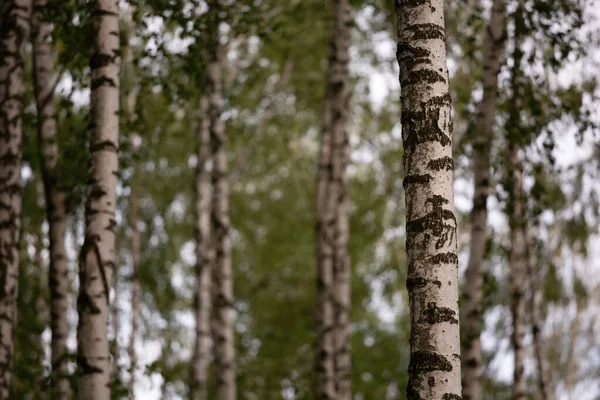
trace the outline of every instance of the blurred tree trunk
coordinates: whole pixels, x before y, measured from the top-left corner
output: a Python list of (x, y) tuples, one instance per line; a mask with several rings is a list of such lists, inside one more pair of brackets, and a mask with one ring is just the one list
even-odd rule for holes
[(5, 0), (1, 6), (0, 25), (0, 200), (0, 313), (1, 317), (0, 322), (0, 400), (9, 399), (14, 349), (14, 335), (17, 317), (17, 305), (22, 199), (22, 194), (20, 185), (22, 153), (22, 115), (23, 71), (22, 46), (29, 35), (32, 0)]
[(94, 36), (94, 45), (90, 63), (91, 69), (91, 131), (89, 141), (89, 166), (87, 186), (85, 237), (80, 256), (80, 288), (78, 300), (79, 323), (78, 328), (78, 365), (79, 369), (78, 396), (80, 400), (110, 400), (111, 361), (107, 333), (109, 297), (109, 290), (114, 270), (115, 258), (115, 235), (116, 223), (115, 216), (119, 139), (119, 101), (120, 39), (118, 2), (114, 0), (97, 0), (93, 3), (92, 20)]
[(212, 188), (211, 177), (208, 167), (210, 159), (210, 122), (208, 118), (208, 98), (202, 94), (200, 101), (200, 117), (197, 138), (197, 160), (195, 174), (195, 206), (196, 272), (195, 315), (196, 329), (194, 353), (192, 365), (191, 390), (192, 394), (190, 398), (194, 400), (207, 400), (207, 378), (209, 359), (209, 349), (211, 333), (211, 270), (212, 262), (211, 257), (210, 234), (211, 199)]
[(349, 328), (350, 294), (350, 263), (348, 251), (348, 237), (347, 194), (348, 188), (347, 167), (349, 155), (349, 143), (347, 129), (350, 90), (349, 67), (349, 57), (351, 14), (351, 7), (347, 0), (333, 0), (333, 12), (334, 18), (329, 49), (329, 62), (319, 160), (319, 169), (316, 231), (317, 235), (318, 275), (317, 279), (318, 301), (317, 317), (318, 355), (316, 365), (317, 371), (317, 399), (350, 399), (351, 392), (350, 377)]
[(49, 38), (52, 33), (52, 23), (44, 20), (43, 14), (47, 6), (47, 0), (35, 0), (32, 18), (32, 33), (34, 74), (33, 78), (38, 116), (38, 142), (46, 203), (46, 209), (49, 232), (49, 256), (50, 260), (49, 273), (51, 325), (51, 333), (52, 393), (53, 397), (67, 400), (71, 398), (71, 390), (68, 375), (67, 349), (68, 323), (67, 317), (69, 286), (65, 239), (67, 223), (67, 194), (60, 186), (60, 177), (57, 168), (59, 152), (55, 114), (53, 52), (52, 45)]
[(211, 156), (213, 161), (212, 184), (214, 191), (211, 210), (215, 258), (213, 275), (214, 285), (213, 299), (214, 303), (214, 353), (217, 400), (236, 400), (236, 364), (233, 315), (234, 311), (233, 281), (231, 255), (229, 201), (229, 184), (227, 154), (227, 137), (224, 123), (221, 117), (223, 106), (222, 77), (224, 50), (219, 41), (219, 29), (222, 7), (220, 0), (211, 0), (208, 4), (207, 52), (206, 75), (207, 82), (208, 112), (210, 127)]
[(507, 129), (509, 153), (506, 165), (507, 171), (507, 187), (509, 195), (507, 210), (511, 234), (510, 236), (511, 246), (509, 258), (510, 269), (509, 276), (509, 282), (511, 290), (511, 307), (513, 331), (511, 337), (514, 354), (513, 391), (513, 400), (527, 399), (527, 388), (524, 370), (524, 361), (525, 353), (524, 342), (526, 330), (526, 304), (525, 293), (527, 257), (526, 253), (525, 220), (525, 214), (523, 192), (523, 165), (519, 154), (522, 146), (524, 133), (521, 129), (521, 117), (520, 113), (522, 105), (521, 93), (522, 85), (522, 60), (523, 56), (522, 43), (525, 26), (524, 13), (524, 0), (519, 0), (514, 16), (515, 20), (514, 49), (511, 83), (513, 91), (509, 105), (509, 118), (507, 124)]
[(457, 220), (454, 214), (451, 97), (449, 92), (444, 19), (444, 0), (419, 1), (397, 0), (395, 4), (398, 23), (398, 50), (397, 55), (400, 71), (402, 122), (407, 220), (406, 225), (408, 268), (407, 284), (411, 315), (411, 348), (407, 394), (409, 400), (423, 399), (440, 400), (461, 397), (461, 375), (458, 294)]
[(498, 76), (502, 63), (502, 53), (505, 37), (505, 0), (493, 0), (490, 19), (487, 30), (484, 53), (483, 95), (476, 124), (477, 132), (473, 145), (474, 196), (471, 217), (471, 241), (468, 266), (465, 275), (464, 300), (464, 331), (465, 353), (463, 357), (463, 399), (468, 400), (480, 400), (483, 392), (482, 385), (483, 368), (480, 336), (483, 325), (483, 269), (488, 236), (487, 231), (487, 200), (490, 188), (491, 147), (494, 135), (493, 128), (498, 96)]
[(533, 342), (537, 369), (539, 390), (541, 395), (544, 400), (555, 400), (554, 391), (551, 385), (551, 380), (549, 372), (545, 365), (545, 357), (542, 328), (543, 324), (541, 313), (542, 292), (539, 286), (538, 276), (539, 270), (535, 267), (541, 264), (537, 261), (533, 239), (529, 234), (529, 230), (525, 227), (525, 234), (527, 242), (527, 272), (531, 294), (529, 305), (531, 318)]
[(132, 160), (132, 167), (133, 171), (130, 183), (131, 190), (130, 195), (129, 225), (131, 232), (131, 247), (132, 263), (131, 286), (131, 329), (128, 347), (128, 353), (130, 361), (130, 377), (128, 391), (129, 400), (135, 400), (136, 371), (138, 362), (136, 350), (141, 304), (141, 290), (139, 278), (139, 272), (142, 255), (141, 235), (138, 228), (139, 212), (139, 194), (137, 156), (141, 144), (141, 138), (135, 130), (135, 123), (137, 119), (136, 107), (137, 101), (137, 94), (135, 86), (135, 66), (133, 50), (131, 43), (135, 29), (135, 23), (132, 18), (136, 7), (130, 3), (125, 15), (126, 31), (126, 38), (124, 52), (124, 74), (122, 86), (126, 86), (127, 94), (127, 108), (126, 113), (129, 132), (129, 141)]

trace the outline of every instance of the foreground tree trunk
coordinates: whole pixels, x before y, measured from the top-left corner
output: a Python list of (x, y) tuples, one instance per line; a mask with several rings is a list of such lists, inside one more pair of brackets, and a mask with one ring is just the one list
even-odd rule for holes
[(221, 5), (220, 0), (211, 0), (208, 4), (208, 37), (206, 75), (207, 82), (208, 112), (210, 128), (211, 155), (213, 160), (212, 183), (214, 192), (211, 211), (215, 253), (213, 298), (214, 304), (214, 354), (217, 400), (236, 400), (236, 366), (233, 316), (234, 312), (233, 282), (231, 256), (229, 201), (229, 188), (227, 154), (227, 138), (224, 123), (221, 118), (223, 107), (222, 76), (223, 49), (219, 42), (219, 29)]
[(210, 159), (210, 122), (208, 118), (208, 99), (204, 94), (200, 100), (200, 124), (197, 136), (197, 161), (195, 173), (195, 206), (196, 272), (195, 313), (196, 328), (194, 356), (192, 361), (191, 394), (190, 399), (195, 400), (207, 400), (207, 379), (209, 359), (209, 350), (211, 331), (211, 265), (210, 226), (212, 185), (210, 172), (208, 168), (208, 163)]
[(115, 230), (116, 226), (115, 213), (118, 165), (119, 133), (119, 95), (120, 45), (118, 4), (116, 0), (96, 0), (93, 4), (93, 18), (94, 46), (90, 63), (91, 69), (91, 130), (89, 140), (89, 166), (85, 212), (86, 218), (85, 237), (80, 256), (80, 288), (78, 302), (79, 323), (78, 328), (78, 396), (80, 400), (110, 400), (110, 388), (111, 364), (107, 331), (109, 307), (109, 290), (115, 263)]
[(527, 272), (531, 294), (529, 305), (529, 310), (531, 318), (531, 323), (534, 351), (538, 376), (538, 380), (539, 392), (544, 400), (555, 400), (554, 391), (552, 388), (550, 374), (545, 364), (545, 356), (543, 340), (543, 331), (542, 333), (543, 322), (541, 314), (542, 298), (542, 294), (538, 278), (540, 263), (536, 262), (534, 242), (527, 228), (525, 228), (525, 235), (527, 242)]
[(347, 194), (348, 188), (347, 167), (349, 155), (349, 143), (347, 129), (349, 99), (350, 95), (349, 62), (351, 7), (347, 0), (333, 0), (333, 12), (334, 18), (329, 50), (329, 64), (319, 160), (319, 167), (316, 232), (317, 236), (318, 290), (317, 328), (318, 342), (318, 357), (316, 361), (317, 383), (317, 399), (330, 399), (349, 400), (351, 395), (349, 342), (350, 280), (350, 263), (348, 251), (348, 240), (349, 234), (347, 210)]
[(526, 330), (526, 311), (525, 290), (527, 258), (526, 249), (524, 200), (523, 195), (523, 165), (519, 154), (522, 146), (524, 133), (521, 129), (521, 97), (522, 75), (521, 67), (523, 54), (522, 48), (522, 38), (525, 27), (524, 12), (524, 0), (519, 0), (515, 16), (515, 23), (514, 46), (512, 76), (512, 87), (513, 91), (509, 107), (509, 119), (507, 123), (507, 129), (509, 152), (508, 164), (510, 168), (507, 178), (507, 185), (509, 196), (507, 207), (507, 213), (509, 217), (511, 248), (509, 256), (510, 269), (509, 280), (511, 291), (511, 308), (513, 329), (511, 339), (514, 353), (513, 390), (513, 400), (523, 400), (527, 398), (527, 388), (524, 370), (524, 363), (525, 353), (524, 342)]
[(483, 325), (483, 269), (488, 236), (487, 231), (487, 200), (490, 188), (491, 147), (493, 139), (493, 125), (498, 96), (498, 76), (502, 63), (502, 53), (505, 35), (505, 0), (494, 0), (488, 25), (484, 51), (483, 97), (480, 106), (477, 122), (477, 135), (474, 140), (473, 149), (474, 193), (473, 206), (471, 214), (471, 241), (468, 265), (465, 274), (464, 303), (464, 333), (465, 353), (463, 357), (463, 399), (468, 400), (481, 400), (483, 391), (482, 386), (483, 369), (482, 364), (482, 354), (480, 337)]
[(38, 142), (44, 186), (47, 218), (49, 230), (49, 256), (50, 260), (49, 271), (51, 326), (52, 337), (51, 342), (52, 384), (51, 388), (53, 397), (67, 400), (71, 398), (71, 390), (68, 375), (67, 349), (68, 323), (67, 316), (69, 285), (65, 238), (67, 226), (67, 194), (60, 186), (60, 179), (57, 169), (59, 150), (57, 142), (57, 128), (55, 116), (54, 86), (55, 82), (53, 67), (52, 46), (48, 38), (52, 32), (52, 24), (44, 20), (43, 14), (47, 6), (47, 0), (35, 0), (32, 18), (32, 29), (34, 86), (38, 116)]
[(14, 347), (14, 334), (16, 325), (21, 221), (22, 200), (20, 181), (22, 154), (22, 115), (23, 71), (22, 44), (29, 34), (32, 0), (5, 0), (1, 6), (0, 23), (0, 316), (0, 389), (0, 400), (9, 399)]
[(444, 0), (417, 1), (396, 0), (395, 5), (398, 22), (398, 61), (400, 68), (402, 119), (407, 220), (406, 224), (408, 267), (407, 285), (411, 315), (411, 347), (407, 399), (447, 400), (461, 398), (461, 373), (458, 298), (457, 223), (453, 209), (453, 185), (451, 97), (449, 93), (444, 20)]

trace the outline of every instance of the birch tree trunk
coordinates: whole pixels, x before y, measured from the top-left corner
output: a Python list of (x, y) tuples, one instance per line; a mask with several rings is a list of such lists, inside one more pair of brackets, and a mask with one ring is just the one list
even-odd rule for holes
[(115, 263), (115, 231), (116, 227), (115, 212), (118, 165), (119, 133), (119, 89), (120, 51), (119, 12), (116, 0), (96, 0), (93, 4), (92, 17), (94, 44), (91, 60), (91, 130), (89, 140), (89, 149), (90, 155), (85, 212), (86, 218), (85, 237), (80, 256), (80, 288), (78, 302), (79, 323), (78, 328), (78, 365), (79, 369), (78, 396), (80, 400), (110, 400), (111, 363), (107, 333), (109, 307), (109, 290)]
[(498, 96), (498, 76), (502, 63), (502, 53), (505, 36), (505, 0), (494, 0), (492, 6), (485, 44), (484, 59), (483, 95), (476, 124), (478, 133), (475, 138), (473, 147), (474, 195), (471, 217), (471, 243), (468, 264), (465, 275), (464, 304), (464, 331), (465, 353), (463, 359), (463, 399), (468, 400), (481, 400), (483, 391), (482, 386), (483, 369), (482, 364), (482, 354), (480, 337), (483, 325), (483, 271), (487, 241), (487, 200), (490, 190), (491, 147), (493, 139), (493, 125)]
[(320, 149), (317, 208), (317, 232), (318, 292), (317, 327), (318, 342), (317, 377), (317, 399), (330, 399), (349, 400), (351, 395), (349, 340), (350, 283), (351, 276), (348, 249), (349, 232), (347, 210), (347, 196), (348, 186), (347, 169), (349, 154), (349, 145), (347, 129), (349, 99), (350, 95), (349, 62), (351, 7), (347, 0), (333, 0), (333, 12), (334, 18), (329, 50), (329, 64)]
[(22, 155), (22, 115), (23, 71), (22, 44), (29, 35), (31, 10), (32, 4), (31, 0), (5, 0), (1, 6), (0, 25), (0, 316), (0, 389), (0, 400), (8, 399), (12, 372), (14, 345), (14, 335), (17, 317), (17, 304), (22, 198), (20, 178)]
[(67, 400), (71, 398), (71, 390), (68, 376), (67, 349), (68, 323), (67, 316), (69, 285), (65, 238), (67, 226), (67, 193), (60, 187), (60, 179), (57, 169), (59, 150), (57, 142), (57, 128), (55, 116), (53, 52), (49, 37), (52, 32), (52, 24), (44, 20), (43, 13), (47, 6), (47, 0), (35, 0), (32, 17), (33, 69), (33, 77), (38, 118), (38, 143), (44, 186), (47, 218), (49, 230), (49, 256), (50, 260), (49, 271), (51, 329), (52, 397)]
[(525, 234), (527, 242), (527, 272), (531, 294), (529, 305), (530, 310), (534, 351), (538, 375), (538, 381), (539, 391), (544, 400), (555, 400), (554, 392), (551, 386), (551, 381), (549, 372), (545, 365), (542, 325), (543, 325), (541, 314), (541, 298), (542, 294), (538, 281), (538, 274), (539, 270), (536, 266), (536, 261), (534, 245), (532, 238), (529, 233), (527, 228)]
[(519, 0), (515, 16), (514, 52), (513, 56), (512, 85), (513, 92), (511, 101), (509, 105), (509, 119), (507, 123), (509, 154), (507, 165), (509, 169), (507, 181), (509, 196), (507, 211), (511, 233), (511, 248), (509, 258), (510, 267), (509, 282), (511, 290), (511, 308), (513, 329), (511, 339), (514, 353), (513, 390), (513, 400), (523, 400), (527, 398), (527, 388), (524, 370), (524, 361), (525, 353), (524, 342), (526, 330), (526, 311), (525, 290), (527, 257), (526, 253), (525, 218), (523, 192), (523, 166), (519, 154), (523, 141), (523, 133), (521, 129), (521, 111), (522, 60), (523, 56), (522, 45), (522, 38), (525, 27), (524, 12), (524, 0)]
[(407, 219), (406, 225), (408, 268), (407, 286), (411, 313), (410, 363), (407, 399), (447, 400), (461, 398), (461, 375), (458, 294), (457, 220), (454, 216), (451, 99), (449, 92), (444, 19), (444, 0), (417, 1), (411, 0), (395, 0), (398, 23), (398, 48), (397, 55), (400, 71), (404, 160)]
[(195, 267), (196, 275), (195, 313), (196, 325), (195, 347), (192, 367), (191, 400), (207, 400), (207, 379), (209, 359), (209, 349), (211, 333), (211, 268), (212, 264), (210, 239), (211, 197), (212, 189), (211, 176), (208, 167), (210, 159), (210, 122), (208, 118), (208, 99), (204, 94), (200, 100), (200, 124), (197, 136), (197, 161), (195, 173), (195, 227), (196, 249), (196, 263)]
[(214, 354), (217, 400), (233, 400), (237, 399), (236, 388), (236, 366), (234, 332), (234, 311), (233, 282), (231, 256), (229, 201), (229, 190), (227, 148), (227, 138), (224, 123), (221, 118), (223, 106), (222, 78), (223, 62), (223, 49), (219, 42), (219, 28), (222, 5), (220, 0), (211, 0), (209, 4), (208, 17), (208, 37), (206, 75), (207, 82), (208, 112), (210, 127), (211, 154), (213, 162), (212, 178), (213, 194), (211, 215), (214, 240), (215, 261), (213, 274), (214, 288), (213, 296), (214, 306)]

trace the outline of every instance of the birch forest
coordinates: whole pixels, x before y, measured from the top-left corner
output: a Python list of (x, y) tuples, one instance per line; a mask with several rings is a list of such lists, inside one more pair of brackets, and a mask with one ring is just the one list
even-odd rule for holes
[(0, 400), (600, 400), (600, 0), (0, 0)]

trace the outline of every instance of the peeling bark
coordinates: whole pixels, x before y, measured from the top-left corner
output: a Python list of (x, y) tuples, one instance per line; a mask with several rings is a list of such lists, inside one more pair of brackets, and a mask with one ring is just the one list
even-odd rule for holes
[(398, 23), (398, 46), (397, 57), (400, 69), (405, 181), (407, 220), (406, 224), (408, 267), (407, 285), (411, 315), (410, 361), (407, 394), (408, 400), (425, 399), (437, 400), (461, 398), (461, 369), (459, 327), (458, 289), (457, 224), (453, 209), (453, 165), (442, 161), (452, 158), (452, 134), (451, 97), (449, 92), (444, 19), (444, 0), (395, 0)]
[(50, 261), (49, 272), (51, 328), (52, 397), (67, 400), (71, 398), (71, 389), (68, 377), (67, 340), (69, 327), (67, 317), (69, 286), (65, 239), (67, 224), (67, 193), (60, 187), (60, 177), (57, 170), (59, 151), (57, 140), (57, 128), (55, 115), (53, 50), (50, 38), (53, 28), (51, 23), (43, 20), (43, 13), (47, 6), (47, 0), (35, 0), (33, 7), (32, 26), (33, 60), (33, 77), (38, 118), (38, 147), (40, 156), (46, 204), (46, 216), (49, 228), (49, 253)]
[(234, 330), (234, 304), (231, 254), (229, 202), (229, 185), (227, 151), (227, 136), (224, 123), (221, 117), (223, 106), (222, 74), (223, 70), (223, 50), (219, 42), (219, 27), (222, 5), (220, 0), (209, 1), (207, 37), (208, 35), (206, 77), (207, 81), (206, 90), (208, 101), (208, 116), (210, 123), (211, 156), (213, 161), (212, 184), (214, 190), (211, 213), (213, 240), (215, 255), (213, 275), (214, 289), (213, 293), (214, 325), (214, 356), (216, 383), (216, 400), (235, 400), (237, 396), (236, 383), (236, 364)]
[(318, 357), (316, 361), (317, 383), (317, 399), (351, 399), (350, 367), (350, 339), (349, 324), (351, 271), (348, 250), (349, 229), (348, 225), (347, 198), (348, 185), (347, 170), (349, 155), (349, 143), (347, 129), (349, 100), (350, 96), (349, 61), (350, 31), (352, 8), (347, 0), (333, 0), (334, 19), (329, 49), (329, 62), (320, 149), (316, 229), (318, 274), (317, 279), (318, 301), (317, 317)]
[(119, 141), (119, 113), (120, 57), (119, 12), (117, 0), (97, 0), (93, 3), (92, 22), (94, 34), (94, 47), (90, 62), (91, 70), (91, 110), (89, 146), (89, 165), (85, 211), (85, 237), (80, 256), (78, 311), (79, 315), (78, 332), (78, 399), (83, 400), (110, 400), (111, 363), (108, 338), (109, 293), (115, 265), (115, 234), (116, 224), (115, 215)]
[(29, 34), (32, 4), (31, 0), (5, 0), (1, 6), (0, 35), (0, 400), (9, 399), (14, 349), (14, 335), (17, 317), (17, 306), (22, 199), (22, 193), (20, 185), (20, 176), (22, 156), (22, 115), (23, 71), (22, 46)]
[(208, 98), (203, 95), (200, 100), (200, 124), (197, 136), (197, 161), (195, 173), (195, 204), (196, 276), (195, 311), (196, 329), (194, 353), (192, 364), (192, 373), (190, 389), (191, 393), (190, 400), (207, 400), (207, 380), (209, 360), (209, 350), (211, 335), (211, 268), (212, 264), (210, 234), (211, 200), (212, 190), (211, 175), (208, 167), (210, 159), (210, 122), (208, 118)]
[(463, 359), (463, 399), (468, 400), (481, 400), (483, 391), (482, 384), (483, 373), (481, 344), (480, 337), (483, 326), (483, 271), (487, 241), (487, 200), (490, 190), (491, 146), (493, 139), (493, 128), (498, 96), (498, 76), (502, 63), (502, 54), (505, 38), (505, 0), (494, 0), (487, 30), (484, 53), (483, 97), (479, 107), (479, 115), (476, 123), (477, 131), (473, 146), (474, 196), (471, 217), (471, 241), (468, 266), (465, 275), (464, 304), (464, 332), (465, 351)]

